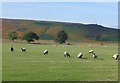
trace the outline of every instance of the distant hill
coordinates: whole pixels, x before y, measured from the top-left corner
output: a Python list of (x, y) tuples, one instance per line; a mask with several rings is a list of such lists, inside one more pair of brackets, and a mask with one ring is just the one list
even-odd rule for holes
[(3, 33), (2, 34), (3, 38), (7, 38), (8, 37), (8, 33), (11, 31), (15, 31), (19, 34), (20, 38), (25, 32), (29, 31), (33, 31), (37, 33), (39, 35), (40, 39), (50, 40), (53, 39), (58, 31), (63, 30), (64, 30), (68, 33), (69, 39), (69, 40), (80, 41), (88, 41), (92, 40), (99, 41), (117, 41), (118, 39), (118, 29), (114, 29), (95, 24), (89, 24), (85, 25), (87, 24), (75, 23), (60, 22), (48, 21), (42, 21), (30, 20), (26, 20), (10, 19), (2, 19), (2, 29)]

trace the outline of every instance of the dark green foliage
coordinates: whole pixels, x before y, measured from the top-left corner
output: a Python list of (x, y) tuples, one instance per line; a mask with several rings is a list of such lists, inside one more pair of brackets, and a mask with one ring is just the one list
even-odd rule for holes
[(68, 38), (68, 36), (66, 32), (64, 31), (59, 31), (55, 39), (55, 42), (57, 42), (61, 44), (65, 43), (65, 42)]
[(8, 33), (8, 38), (14, 42), (14, 40), (18, 38), (18, 34), (14, 31)]
[(26, 32), (23, 36), (23, 38), (21, 39), (26, 40), (29, 44), (32, 40), (33, 43), (34, 40), (38, 40), (39, 38), (36, 33), (32, 32)]

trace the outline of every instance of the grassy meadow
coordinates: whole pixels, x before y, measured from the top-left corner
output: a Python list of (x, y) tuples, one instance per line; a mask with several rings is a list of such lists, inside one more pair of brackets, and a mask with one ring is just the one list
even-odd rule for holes
[[(83, 43), (76, 45), (52, 45), (32, 44), (27, 44), (15, 43), (13, 44), (16, 51), (12, 52), (10, 50), (11, 43), (5, 42), (3, 43), (2, 52), (2, 69), (3, 67), (2, 76), (2, 80), (5, 81), (114, 81), (118, 80), (118, 61), (112, 59), (112, 55), (116, 53), (118, 53), (118, 49), (117, 45), (113, 45), (101, 46), (98, 44), (93, 44), (92, 48), (91, 46), (90, 48), (89, 44), (81, 44)], [(87, 52), (92, 49), (98, 54), (98, 58), (97, 59), (93, 59), (92, 55)], [(63, 54), (64, 51), (66, 51), (70, 53), (71, 55), (71, 57), (64, 57)], [(79, 53), (82, 52), (83, 54), (83, 59), (79, 59), (77, 58), (77, 54)], [(43, 55), (43, 52), (46, 48), (49, 52), (49, 54), (47, 55)], [(20, 48), (21, 48), (24, 47), (28, 50), (25, 52), (21, 52)]]

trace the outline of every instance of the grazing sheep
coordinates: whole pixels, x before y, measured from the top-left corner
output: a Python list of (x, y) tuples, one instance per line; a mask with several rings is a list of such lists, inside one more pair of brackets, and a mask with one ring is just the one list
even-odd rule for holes
[(92, 47), (92, 45), (87, 45), (90, 47)]
[(114, 54), (113, 57), (113, 59), (118, 60), (119, 56), (118, 54)]
[(98, 57), (97, 54), (93, 53), (93, 58), (97, 58)]
[(97, 58), (98, 57), (97, 54), (94, 53), (94, 50), (91, 50), (88, 52), (93, 54), (93, 58)]
[(15, 48), (11, 47), (11, 51), (14, 51), (14, 49)]
[(53, 47), (58, 45), (52, 45)]
[(89, 53), (94, 53), (94, 51), (92, 50), (90, 50)]
[(83, 54), (81, 53), (79, 53), (78, 56), (78, 58), (82, 58)]
[(26, 52), (26, 48), (21, 48), (22, 53), (23, 52)]
[(106, 45), (103, 47), (108, 47)]
[(46, 54), (48, 54), (48, 50), (45, 50), (44, 52), (44, 56)]
[(70, 54), (69, 53), (65, 51), (64, 53), (64, 57), (68, 56), (69, 58), (70, 56)]

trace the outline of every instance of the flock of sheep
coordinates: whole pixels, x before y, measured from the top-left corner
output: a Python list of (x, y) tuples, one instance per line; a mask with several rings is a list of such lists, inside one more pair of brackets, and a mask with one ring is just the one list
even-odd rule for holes
[[(21, 48), (21, 50), (22, 52), (26, 52), (26, 48)], [(14, 51), (14, 48), (12, 46), (10, 50), (13, 51)]]
[[(93, 51), (95, 50), (90, 50), (89, 53), (93, 54), (93, 58), (97, 58), (98, 57), (97, 54)], [(118, 54), (114, 54), (112, 58), (116, 60), (120, 59), (119, 58), (119, 55)], [(70, 54), (68, 52), (64, 52), (64, 56), (66, 57), (66, 56), (70, 57)], [(81, 53), (80, 52), (77, 56), (78, 58), (82, 58), (83, 54)]]
[[(97, 54), (93, 51), (95, 50), (89, 50), (89, 53), (93, 55), (93, 58), (97, 58), (98, 57)], [(114, 54), (112, 57), (113, 59), (118, 60), (119, 59), (119, 55), (118, 54)], [(70, 54), (69, 53), (65, 51), (64, 53), (64, 57), (70, 57)], [(79, 53), (77, 56), (78, 58), (82, 58), (83, 57), (83, 53)], [(43, 54), (44, 52), (44, 55), (46, 55), (48, 54), (48, 50), (44, 50)], [(26, 52), (26, 48), (21, 48), (22, 53), (23, 52)], [(11, 51), (14, 51), (13, 45), (11, 48)]]

